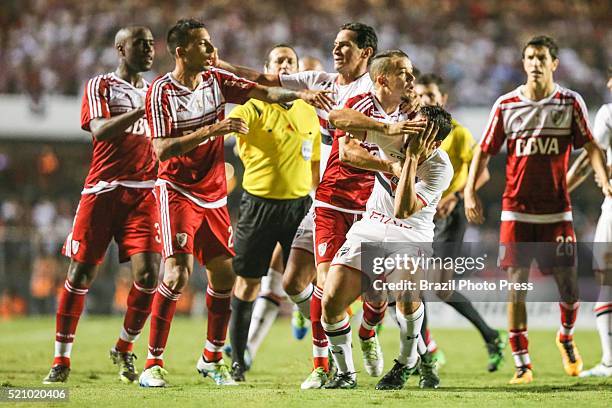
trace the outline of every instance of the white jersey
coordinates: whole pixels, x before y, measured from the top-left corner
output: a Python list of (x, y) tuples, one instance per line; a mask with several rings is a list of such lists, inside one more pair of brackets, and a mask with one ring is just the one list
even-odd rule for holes
[[(381, 172), (377, 172), (373, 191), (367, 203), (364, 219), (368, 218), (384, 224), (395, 226), (397, 232), (404, 231), (403, 234), (410, 236), (410, 240), (414, 242), (432, 242), (434, 235), (434, 224), (433, 220), (437, 205), (443, 193), (448, 187), (453, 176), (453, 168), (447, 153), (440, 149), (436, 149), (428, 158), (417, 167), (415, 188), (417, 197), (425, 206), (419, 211), (406, 219), (399, 219), (394, 216), (394, 207), (395, 191), (399, 180), (394, 176)], [(383, 147), (380, 154), (382, 159), (388, 159), (387, 153)], [(375, 139), (371, 141), (376, 143)]]
[[(606, 152), (608, 166), (612, 166), (612, 103), (609, 103), (602, 106), (597, 113), (594, 124), (593, 130), (594, 138), (598, 143)], [(612, 210), (612, 198), (606, 197), (602, 206), (602, 210), (606, 210), (608, 211)]]
[[(285, 75), (279, 75), (281, 86), (295, 90), (309, 89), (310, 90), (326, 90), (334, 92), (330, 95), (335, 101), (334, 109), (342, 109), (348, 100), (353, 97), (368, 92), (373, 88), (373, 84), (367, 72), (357, 79), (349, 84), (343, 85), (338, 84), (339, 73), (330, 73), (318, 71), (306, 71), (298, 73)], [(331, 151), (335, 128), (329, 122), (329, 112), (321, 109), (316, 109), (317, 115), (319, 119), (321, 132), (320, 169), (320, 177), (323, 176)]]

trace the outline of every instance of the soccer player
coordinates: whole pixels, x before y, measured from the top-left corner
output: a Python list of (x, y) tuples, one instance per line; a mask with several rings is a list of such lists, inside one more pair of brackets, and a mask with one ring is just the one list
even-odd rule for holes
[(160, 211), (164, 264), (164, 276), (155, 295), (152, 307), (148, 357), (139, 384), (148, 387), (162, 387), (166, 385), (163, 355), (177, 302), (193, 268), (194, 255), (206, 267), (208, 279), (206, 302), (208, 313), (206, 344), (197, 363), (197, 369), (203, 376), (210, 376), (217, 385), (236, 385), (221, 357), (230, 315), (230, 297), (235, 278), (231, 263), (233, 255), (233, 234), (226, 205), (227, 198), (223, 146), (223, 136), (230, 133), (248, 134), (249, 129), (241, 118), (224, 118), (225, 102), (241, 104), (252, 98), (272, 103), (284, 103), (300, 98), (315, 104), (325, 100), (323, 93), (310, 91), (297, 92), (279, 88), (264, 87), (224, 71), (209, 67), (214, 51), (210, 36), (203, 23), (192, 19), (178, 21), (167, 33), (167, 47), (175, 62), (174, 70), (156, 79), (149, 89), (146, 102), (147, 118), (152, 131), (153, 145), (160, 162), (156, 187), (156, 195)]
[(160, 261), (161, 243), (158, 214), (153, 189), (155, 177), (155, 159), (152, 145), (147, 137), (149, 131), (144, 115), (144, 98), (149, 86), (140, 73), (151, 69), (154, 55), (153, 36), (148, 27), (134, 26), (120, 29), (115, 36), (115, 46), (120, 62), (114, 72), (96, 76), (88, 81), (84, 92), (81, 115), (81, 127), (93, 135), (93, 157), (75, 217), (72, 231), (67, 238), (62, 252), (71, 259), (66, 280), (60, 295), (56, 317), (55, 357), (50, 372), (42, 382), (46, 384), (66, 381), (70, 372), (72, 347), (78, 322), (84, 308), (85, 298), (97, 272), (112, 238), (119, 245), (119, 262), (130, 261), (134, 281), (127, 298), (127, 309), (117, 344), (110, 350), (110, 357), (119, 368), (119, 377), (122, 382), (131, 383), (137, 379), (132, 349), (149, 315), (156, 286)]
[[(511, 244), (519, 242), (575, 243), (570, 202), (565, 178), (571, 148), (585, 148), (595, 171), (603, 182), (602, 190), (607, 197), (612, 193), (607, 177), (603, 154), (593, 140), (583, 99), (580, 95), (555, 83), (553, 75), (559, 64), (557, 43), (549, 36), (533, 37), (524, 47), (522, 54), (523, 67), (527, 75), (527, 82), (513, 91), (498, 98), (493, 108), (479, 148), (475, 151), (464, 193), (466, 218), (472, 223), (482, 223), (484, 219), (482, 205), (475, 191), (476, 181), (487, 166), (490, 156), (498, 153), (505, 141), (507, 146), (506, 187), (503, 197), (500, 233), (500, 244)], [(541, 256), (537, 259), (539, 268), (545, 271), (552, 270), (561, 294), (561, 324), (556, 337), (556, 343), (561, 353), (565, 372), (576, 377), (582, 369), (582, 360), (573, 339), (574, 325), (578, 308), (575, 267), (566, 265), (552, 264), (551, 260)], [(525, 292), (512, 291), (509, 306), (510, 339), (516, 370), (510, 384), (524, 384), (533, 381), (532, 367), (528, 351)], [(531, 260), (518, 260), (512, 250), (507, 251), (499, 266), (507, 270), (511, 282), (527, 282)]]
[[(321, 325), (321, 301), (325, 276), (335, 253), (344, 241), (346, 233), (354, 221), (360, 218), (373, 186), (373, 172), (356, 168), (367, 162), (375, 168), (391, 171), (391, 162), (374, 156), (377, 146), (359, 143), (355, 140), (334, 137), (334, 129), (328, 122), (329, 109), (342, 107), (349, 98), (369, 91), (373, 84), (367, 72), (368, 62), (377, 50), (377, 35), (371, 27), (360, 23), (349, 23), (342, 26), (335, 39), (333, 51), (335, 73), (308, 71), (290, 75), (262, 74), (247, 68), (232, 65), (224, 61), (218, 61), (219, 66), (266, 85), (280, 85), (293, 89), (314, 89), (332, 91), (336, 99), (322, 109), (317, 109), (321, 130), (321, 168), (323, 176), (315, 197), (314, 211), (310, 211), (298, 229), (285, 273), (283, 287), (291, 299), (297, 304), (304, 316), (310, 316), (312, 325), (314, 369), (301, 385), (302, 389), (321, 388), (328, 378), (329, 364), (327, 339)], [(385, 306), (365, 304), (360, 338), (366, 369), (370, 375), (377, 376), (382, 373), (383, 365), (382, 353), (374, 328), (384, 318)], [(313, 223), (315, 228), (313, 247)], [(314, 254), (315, 271), (313, 265), (313, 248)], [(312, 283), (316, 279), (316, 288)]]
[[(239, 153), (244, 165), (243, 192), (235, 238), (236, 255), (232, 261), (237, 277), (231, 304), (230, 336), (232, 347), (232, 375), (235, 381), (244, 381), (246, 366), (244, 357), (249, 337), (249, 327), (255, 324), (254, 330), (261, 330), (266, 325), (265, 333), (260, 332), (255, 340), (262, 340), (278, 312), (278, 300), (284, 296), (279, 276), (268, 277), (265, 283), (276, 282), (275, 286), (269, 285), (260, 300), (258, 314), (266, 322), (252, 321), (253, 303), (257, 298), (263, 277), (267, 275), (273, 251), (277, 243), (281, 245), (283, 264), (286, 264), (296, 230), (312, 204), (309, 194), (313, 185), (312, 162), (318, 167), (320, 144), (319, 122), (313, 107), (300, 100), (287, 104), (271, 104), (252, 99), (231, 111), (229, 118), (241, 118), (249, 129), (249, 133), (236, 133)], [(298, 56), (293, 48), (282, 43), (273, 47), (268, 54), (264, 69), (266, 73), (281, 75), (296, 73), (298, 66)], [(252, 358), (257, 347), (253, 347), (248, 350)], [(315, 179), (318, 184), (318, 172), (314, 172)], [(281, 273), (274, 271), (274, 276)]]
[[(600, 285), (599, 297), (595, 305), (596, 325), (600, 338), (602, 350), (602, 358), (599, 364), (590, 369), (580, 373), (579, 377), (612, 377), (612, 274), (610, 264), (605, 260), (610, 258), (610, 244), (612, 240), (612, 198), (606, 197), (601, 207), (602, 211), (596, 228), (593, 245), (595, 258), (594, 263), (595, 276)], [(597, 113), (593, 129), (594, 138), (602, 148), (606, 149), (607, 156), (608, 174), (610, 173), (612, 162), (612, 102), (602, 106)], [(587, 160), (588, 156), (583, 152), (569, 170), (567, 180), (569, 193), (578, 186), (586, 177), (592, 169)], [(608, 76), (607, 87), (612, 92), (612, 65), (608, 69)]]
[[(463, 205), (463, 193), (474, 148), (476, 143), (469, 130), (452, 118), (452, 130), (440, 146), (448, 155), (453, 166), (454, 174), (449, 187), (443, 194), (437, 208), (435, 220), (435, 242), (444, 243), (448, 248), (442, 249), (451, 251), (447, 256), (460, 256), (457, 252), (462, 244), (466, 226)], [(478, 330), (483, 338), (489, 356), (488, 367), (489, 372), (496, 371), (503, 360), (503, 351), (507, 344), (507, 333), (498, 331), (488, 326), (482, 317), (467, 298), (457, 291), (438, 293), (445, 302), (470, 321)], [(416, 78), (415, 91), (420, 98), (420, 102), (426, 106), (445, 106), (448, 96), (443, 79), (436, 74), (428, 73)], [(441, 350), (431, 350), (435, 345), (435, 341), (429, 336), (426, 317), (423, 326), (423, 339), (432, 339), (428, 346), (433, 353), (436, 360), (441, 359)], [(479, 181), (479, 186), (485, 183), (490, 176), (486, 171)], [(445, 271), (445, 274), (452, 273), (452, 271)], [(444, 281), (453, 276), (447, 276)]]
[[(427, 129), (410, 138), (404, 154), (404, 138), (395, 136), (395, 140), (380, 136), (378, 132), (352, 132), (353, 136), (362, 138), (379, 146), (381, 158), (395, 161), (401, 169), (399, 179), (396, 173), (378, 169), (372, 194), (369, 198), (363, 219), (353, 224), (346, 237), (346, 241), (335, 255), (325, 284), (323, 300), (323, 326), (338, 368), (337, 374), (323, 388), (356, 388), (356, 375), (352, 355), (350, 322), (345, 310), (362, 292), (362, 242), (432, 242), (434, 234), (433, 214), (442, 193), (448, 186), (452, 176), (452, 167), (446, 153), (436, 148), (439, 144), (436, 138), (442, 139), (450, 130), (450, 115), (438, 107), (426, 107), (419, 111), (419, 118), (427, 118), (429, 122)], [(412, 91), (413, 84), (412, 65), (406, 54), (398, 50), (381, 53), (374, 58), (369, 69), (371, 78), (374, 82), (374, 91), (350, 99), (345, 106), (381, 122), (396, 123), (408, 119), (399, 107)], [(394, 367), (380, 380), (377, 389), (401, 389), (407, 377), (416, 370), (418, 361), (417, 344), (424, 312), (418, 296), (413, 302), (398, 302), (397, 315), (400, 326), (401, 351)], [(435, 362), (430, 360), (420, 366), (426, 371), (435, 368)], [(355, 129), (350, 125), (332, 117), (339, 128)], [(343, 133), (338, 131), (336, 136), (343, 137)]]

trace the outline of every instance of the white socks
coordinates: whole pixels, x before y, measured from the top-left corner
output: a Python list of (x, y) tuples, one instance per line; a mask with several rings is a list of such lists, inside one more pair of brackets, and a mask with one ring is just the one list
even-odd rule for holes
[(406, 315), (402, 314), (398, 308), (397, 313), (397, 317), (400, 328), (400, 352), (397, 360), (402, 364), (412, 367), (417, 363), (418, 359), (418, 351), (417, 353), (418, 340), (420, 337), (420, 332), (424, 317), (424, 313), (425, 309), (422, 303), (414, 313)]
[(333, 357), (340, 373), (352, 373), (354, 378), (355, 370), (352, 353), (352, 336), (349, 316), (347, 314), (340, 322), (332, 324), (328, 324), (323, 319), (321, 320), (322, 326), (328, 339)]

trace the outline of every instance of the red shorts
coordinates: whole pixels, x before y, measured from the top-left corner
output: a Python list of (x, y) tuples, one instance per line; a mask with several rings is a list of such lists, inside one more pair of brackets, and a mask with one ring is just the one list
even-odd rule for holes
[(129, 188), (120, 186), (110, 191), (93, 194), (82, 195), (76, 213), (72, 229), (63, 246), (62, 253), (77, 262), (91, 264), (100, 264), (103, 260), (110, 242), (114, 238), (119, 248), (119, 262), (126, 262), (134, 254), (146, 252), (161, 253), (161, 237), (157, 206), (154, 195), (151, 189), (141, 188)]
[(160, 214), (163, 249), (163, 255), (164, 259), (178, 253), (192, 253), (203, 266), (210, 260), (222, 255), (232, 258), (235, 254), (233, 247), (233, 232), (228, 211), (225, 205), (218, 208), (205, 208), (198, 205), (182, 194), (165, 185), (155, 187)]
[(325, 262), (331, 262), (338, 250), (344, 243), (346, 239), (346, 235), (353, 224), (361, 218), (361, 215), (348, 213), (324, 207), (315, 207), (314, 221), (315, 225), (315, 231), (314, 235), (315, 245), (315, 259), (316, 265)]
[(500, 228), (500, 242), (499, 265), (503, 267), (529, 267), (534, 259), (538, 262), (539, 269), (546, 268), (574, 266), (575, 261), (575, 248), (573, 244), (576, 242), (572, 221), (563, 221), (554, 223), (540, 224), (511, 221), (502, 221)]

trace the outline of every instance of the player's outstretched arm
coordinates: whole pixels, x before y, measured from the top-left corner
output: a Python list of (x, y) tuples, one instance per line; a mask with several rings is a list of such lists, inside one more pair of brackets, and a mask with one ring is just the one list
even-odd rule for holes
[(227, 118), (227, 119), (209, 126), (205, 126), (195, 131), (183, 136), (171, 138), (153, 138), (153, 146), (160, 161), (165, 161), (169, 159), (186, 153), (194, 149), (200, 144), (210, 138), (217, 136), (221, 136), (232, 133), (236, 133), (247, 134), (249, 130), (243, 119), (239, 118)]
[(606, 167), (604, 154), (603, 152), (596, 143), (591, 141), (587, 143), (583, 146), (587, 153), (592, 167), (595, 173), (597, 178), (601, 181), (601, 186), (603, 194), (608, 197), (612, 197), (612, 185), (610, 185), (609, 178), (607, 172), (607, 167)]
[(566, 178), (567, 186), (569, 194), (570, 193), (584, 182), (592, 170), (588, 154), (586, 150), (584, 150), (573, 163), (568, 172)]
[(481, 224), (484, 222), (482, 203), (476, 193), (477, 180), (479, 180), (487, 168), (490, 158), (489, 154), (482, 152), (481, 148), (477, 147), (475, 150), (473, 159), (471, 163), (467, 181), (464, 191), (464, 200), (465, 212), (467, 220), (472, 223)]
[(233, 64), (215, 57), (213, 60), (213, 66), (230, 72), (240, 77), (248, 79), (261, 85), (273, 87), (277, 87), (281, 86), (279, 76), (276, 74), (267, 74), (259, 72), (253, 69)]
[(398, 177), (401, 175), (401, 170), (402, 166), (400, 162), (396, 161), (385, 160), (379, 157), (373, 155), (363, 147), (360, 144), (357, 140), (348, 136), (343, 136), (338, 139), (339, 145), (339, 157), (342, 162), (354, 167), (371, 171), (379, 171), (393, 174)]
[(141, 107), (110, 118), (97, 118), (90, 121), (89, 126), (93, 137), (99, 141), (109, 140), (120, 136), (132, 125), (138, 120), (143, 117), (145, 113), (145, 107)]
[(350, 108), (342, 108), (344, 109), (330, 111), (329, 120), (336, 128), (349, 132), (355, 135), (357, 132), (374, 131), (382, 133), (389, 136), (410, 135), (416, 135), (424, 130), (426, 122), (422, 120), (406, 121), (389, 124), (377, 121), (369, 117), (362, 113)]
[(424, 131), (418, 136), (412, 137), (406, 149), (406, 157), (395, 194), (394, 205), (394, 217), (402, 219), (406, 219), (422, 209), (426, 204), (418, 199), (416, 191), (416, 173), (419, 160), (424, 155), (432, 151), (435, 147), (435, 137), (439, 128), (432, 123), (429, 123)]
[(257, 99), (269, 103), (281, 103), (290, 102), (297, 99), (301, 99), (315, 107), (321, 109), (328, 111), (333, 109), (334, 101), (329, 97), (330, 91), (312, 90), (292, 90), (275, 86), (271, 87), (259, 85), (251, 89), (248, 95), (251, 98)]

